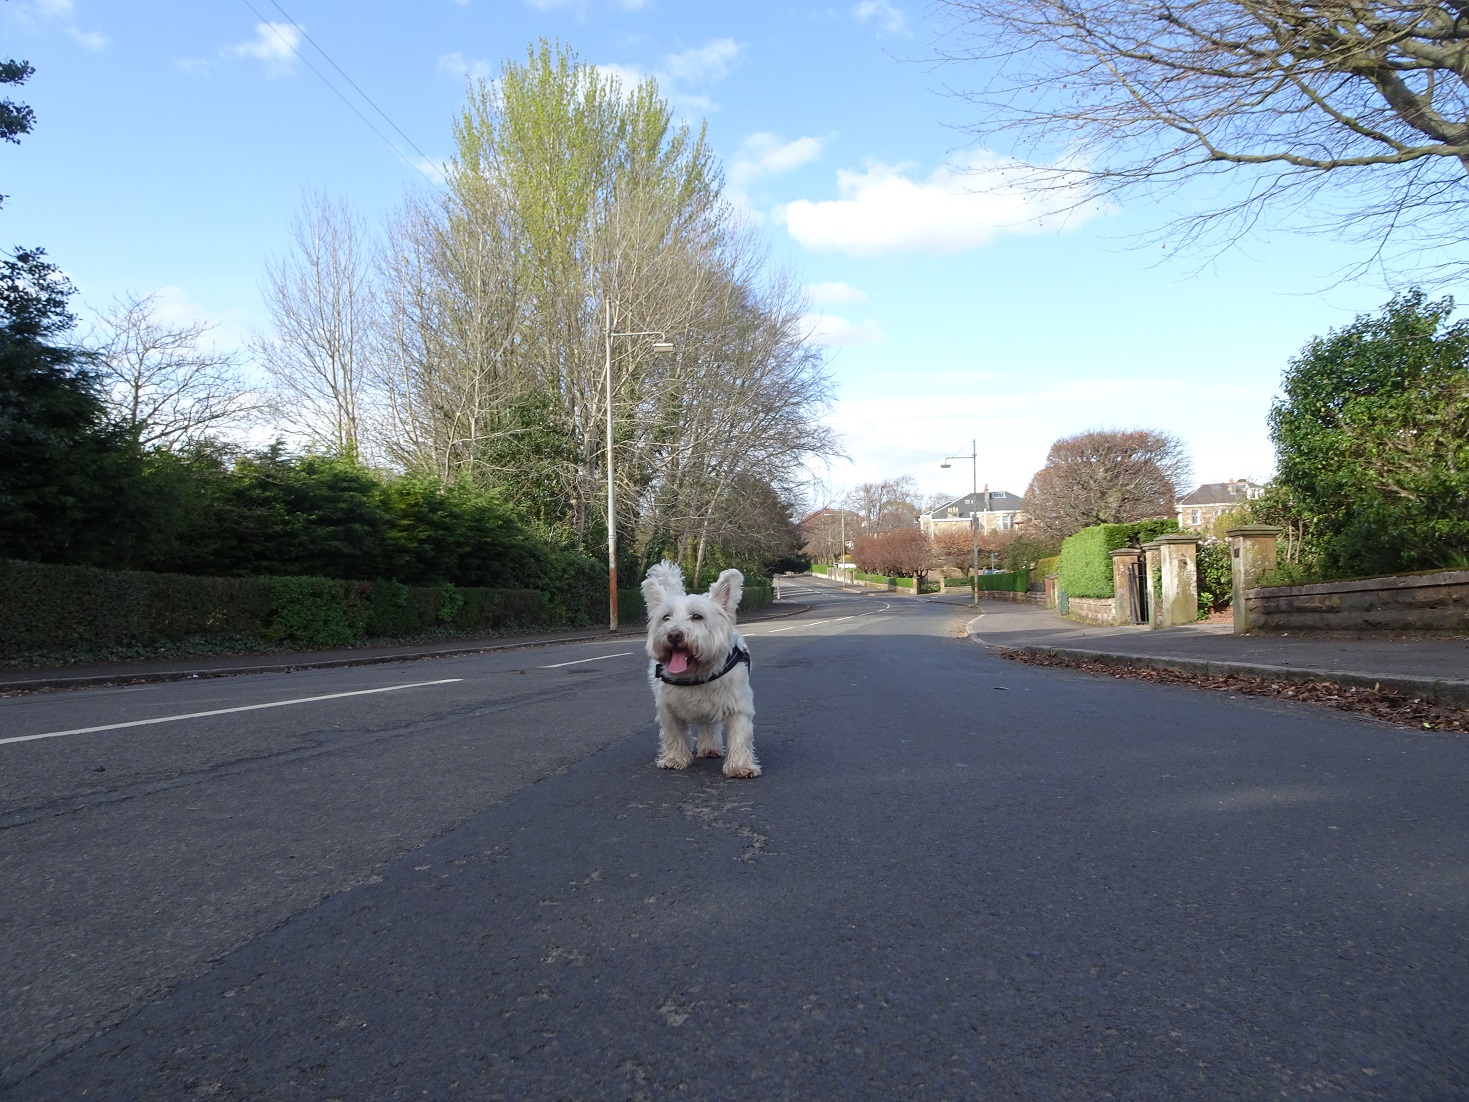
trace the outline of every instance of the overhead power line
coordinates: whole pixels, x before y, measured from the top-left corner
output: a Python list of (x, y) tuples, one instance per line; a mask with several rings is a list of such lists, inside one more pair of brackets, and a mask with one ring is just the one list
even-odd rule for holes
[(348, 97), (314, 65), (297, 47), (296, 43), (286, 36), (249, 0), (240, 1), (325, 85), (391, 149), (403, 160), (412, 166), (433, 185), (440, 186), (442, 181), (425, 170), (422, 164), (432, 164), (431, 160), (412, 140), (351, 78), (276, 0), (271, 0), (272, 4), (303, 39), (311, 44), (357, 93), (403, 140), (422, 159), (422, 163), (411, 159)]

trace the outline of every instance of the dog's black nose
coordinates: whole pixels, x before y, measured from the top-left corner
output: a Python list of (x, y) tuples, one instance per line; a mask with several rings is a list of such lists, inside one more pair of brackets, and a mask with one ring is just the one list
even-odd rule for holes
[(684, 641), (684, 636), (681, 630), (675, 629), (669, 632), (666, 637), (669, 644), (675, 647), (681, 647)]

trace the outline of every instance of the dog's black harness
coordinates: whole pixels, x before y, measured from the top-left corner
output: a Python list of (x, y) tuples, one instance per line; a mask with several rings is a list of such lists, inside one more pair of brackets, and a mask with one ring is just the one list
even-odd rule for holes
[(659, 680), (671, 685), (696, 686), (707, 684), (716, 680), (727, 674), (740, 664), (744, 664), (747, 668), (751, 668), (751, 657), (748, 650), (742, 644), (735, 644), (723, 668), (700, 680), (675, 680), (665, 675), (665, 667), (663, 663), (655, 664), (655, 673)]

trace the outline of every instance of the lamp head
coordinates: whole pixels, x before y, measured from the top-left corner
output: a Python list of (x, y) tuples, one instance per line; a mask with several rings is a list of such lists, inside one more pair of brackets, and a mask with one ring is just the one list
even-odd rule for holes
[(670, 342), (663, 341), (653, 343), (651, 349), (654, 353), (667, 354), (675, 352), (675, 345)]
[(941, 463), (941, 469), (951, 469), (951, 464), (947, 462)]

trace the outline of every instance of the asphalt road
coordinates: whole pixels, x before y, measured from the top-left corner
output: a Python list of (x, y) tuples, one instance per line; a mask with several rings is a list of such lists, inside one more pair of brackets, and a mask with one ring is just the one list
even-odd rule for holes
[[(1303, 706), (1022, 666), (956, 637), (964, 609), (905, 598), (849, 595), (806, 583), (817, 607), (797, 619), (751, 625), (761, 779), (728, 782), (711, 759), (676, 774), (652, 768), (656, 740), (642, 658), (623, 640), (406, 664), (16, 697), (0, 701), (0, 1094), (7, 1099), (1106, 1099), (1252, 1098), (1451, 1099), (1469, 1098), (1468, 743)], [(6, 741), (106, 725), (105, 731)]]

